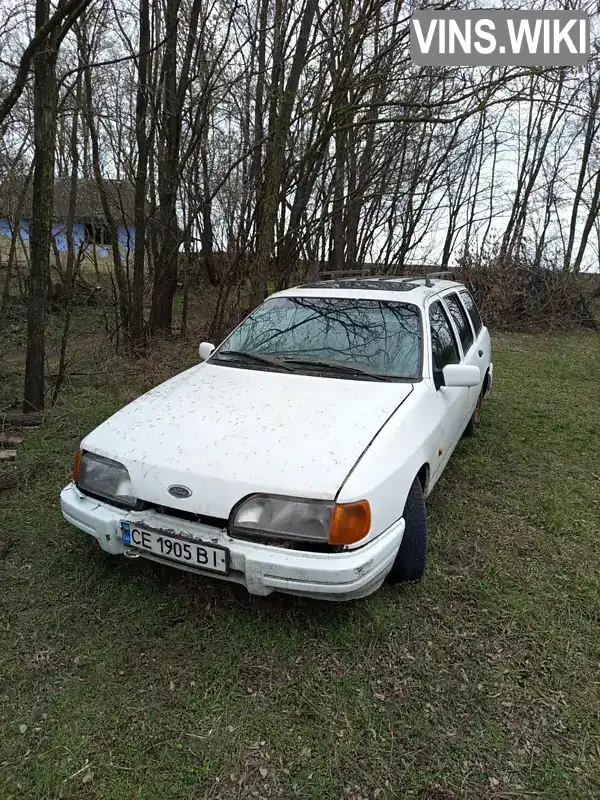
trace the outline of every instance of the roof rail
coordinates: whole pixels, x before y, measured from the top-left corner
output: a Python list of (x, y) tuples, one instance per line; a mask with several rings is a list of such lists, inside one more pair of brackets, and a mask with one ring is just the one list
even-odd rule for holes
[(426, 287), (432, 287), (433, 285), (431, 281), (432, 278), (439, 279), (449, 276), (449, 280), (456, 281), (455, 272), (448, 270), (443, 271), (426, 273), (422, 275), (406, 276), (406, 279), (411, 280), (420, 280), (424, 279)]
[[(431, 278), (440, 279), (447, 276), (451, 280), (456, 280), (455, 273), (449, 270), (433, 272), (411, 275), (410, 274), (400, 275), (386, 275), (370, 276), (370, 277), (385, 281), (392, 281), (409, 282), (419, 280), (425, 280), (425, 285), (429, 288), (433, 286)], [(367, 278), (368, 276), (362, 276)]]
[(317, 279), (324, 278), (322, 279), (352, 277), (358, 278), (369, 277), (379, 277), (372, 275), (366, 276), (362, 270), (340, 270), (336, 271), (326, 270), (318, 274), (314, 277)]
[(419, 275), (405, 275), (371, 274), (366, 274), (359, 270), (343, 270), (339, 271), (324, 271), (315, 278), (324, 280), (349, 277), (357, 279), (391, 281), (409, 282), (419, 280), (425, 280), (425, 285), (430, 289), (433, 285), (431, 278), (440, 279), (447, 276), (451, 280), (456, 280), (455, 273), (449, 270), (435, 272), (431, 272)]

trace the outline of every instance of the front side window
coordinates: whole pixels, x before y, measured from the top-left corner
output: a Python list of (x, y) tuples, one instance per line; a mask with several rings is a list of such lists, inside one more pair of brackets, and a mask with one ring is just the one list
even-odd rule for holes
[(449, 309), (459, 334), (459, 336), (464, 354), (468, 351), (474, 341), (473, 331), (463, 307), (459, 300), (457, 295), (454, 293), (443, 297)]
[(448, 317), (443, 307), (439, 301), (432, 303), (429, 309), (429, 314), (432, 345), (432, 354), (433, 368), (434, 372), (441, 372), (446, 365), (450, 364), (456, 364), (460, 362), (460, 357), (457, 342)]
[(297, 371), (314, 366), (361, 370), (392, 379), (419, 379), (421, 375), (422, 347), (421, 311), (412, 304), (360, 298), (300, 297), (275, 297), (267, 300), (246, 319), (238, 329), (234, 331), (212, 357), (212, 361), (225, 361), (227, 355), (244, 355), (270, 360), (280, 366)]

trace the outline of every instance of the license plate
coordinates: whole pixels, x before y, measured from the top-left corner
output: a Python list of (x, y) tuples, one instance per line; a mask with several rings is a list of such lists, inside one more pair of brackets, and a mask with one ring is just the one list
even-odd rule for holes
[(205, 570), (223, 573), (228, 573), (228, 553), (227, 549), (198, 542), (192, 539), (181, 538), (145, 529), (132, 523), (122, 521), (121, 526), (123, 544), (136, 548), (142, 553), (147, 552), (177, 562)]

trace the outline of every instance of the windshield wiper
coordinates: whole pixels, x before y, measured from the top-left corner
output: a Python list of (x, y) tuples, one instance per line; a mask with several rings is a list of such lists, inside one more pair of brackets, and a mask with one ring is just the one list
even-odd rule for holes
[(359, 367), (321, 359), (294, 357), (286, 357), (283, 359), (286, 364), (295, 364), (301, 366), (315, 367), (346, 374), (367, 377), (377, 380), (390, 382), (400, 380), (407, 380), (402, 378), (383, 374)]
[(277, 367), (288, 371), (292, 371), (291, 368), (285, 365), (282, 360), (276, 357), (265, 356), (234, 350), (227, 350), (229, 351), (218, 352), (213, 358), (213, 360), (218, 360), (226, 357), (230, 357), (237, 362), (247, 362), (256, 363), (273, 367)]

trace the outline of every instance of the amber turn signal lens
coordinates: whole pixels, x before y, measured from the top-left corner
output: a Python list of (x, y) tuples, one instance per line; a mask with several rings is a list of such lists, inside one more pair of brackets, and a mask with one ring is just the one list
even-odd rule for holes
[(353, 503), (336, 505), (334, 512), (330, 530), (329, 541), (331, 545), (347, 545), (360, 541), (368, 534), (371, 526), (371, 513), (368, 501), (364, 500)]
[(74, 482), (78, 483), (79, 477), (80, 469), (83, 452), (82, 450), (79, 450), (76, 455), (75, 458), (72, 473)]

